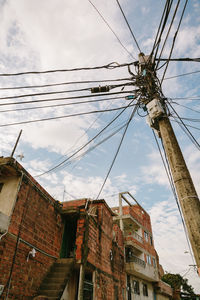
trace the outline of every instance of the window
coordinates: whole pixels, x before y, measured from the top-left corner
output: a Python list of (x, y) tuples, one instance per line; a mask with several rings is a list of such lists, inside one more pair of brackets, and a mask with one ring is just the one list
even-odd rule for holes
[(146, 255), (147, 263), (151, 265), (151, 259), (150, 255)]
[(144, 232), (144, 237), (147, 242), (148, 242), (148, 234), (145, 230)]
[(155, 258), (152, 258), (154, 268), (155, 266), (156, 268), (156, 262)]
[(151, 235), (150, 238), (150, 243), (153, 247), (153, 239)]
[(134, 294), (140, 295), (140, 293), (139, 282), (135, 280), (133, 280), (133, 286)]
[(147, 284), (143, 283), (143, 294), (144, 296), (148, 296), (148, 288)]

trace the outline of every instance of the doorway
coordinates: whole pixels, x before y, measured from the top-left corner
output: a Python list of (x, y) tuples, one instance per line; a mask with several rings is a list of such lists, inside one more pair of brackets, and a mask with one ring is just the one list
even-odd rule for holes
[(64, 224), (64, 228), (62, 244), (60, 256), (60, 258), (73, 258), (75, 254), (75, 244), (76, 240), (77, 222), (77, 217), (73, 216), (67, 216), (65, 219)]

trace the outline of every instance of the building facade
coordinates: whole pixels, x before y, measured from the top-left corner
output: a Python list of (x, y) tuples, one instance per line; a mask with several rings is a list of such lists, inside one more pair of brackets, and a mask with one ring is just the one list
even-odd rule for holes
[(119, 208), (111, 209), (104, 200), (94, 200), (82, 199), (60, 203), (51, 197), (31, 176), (21, 165), (12, 158), (0, 158), (0, 299), (42, 299), (83, 300), (121, 300), (144, 299), (170, 299), (172, 294), (170, 287), (160, 281), (159, 261), (158, 256), (154, 248), (150, 217), (139, 205), (125, 206), (119, 215)]

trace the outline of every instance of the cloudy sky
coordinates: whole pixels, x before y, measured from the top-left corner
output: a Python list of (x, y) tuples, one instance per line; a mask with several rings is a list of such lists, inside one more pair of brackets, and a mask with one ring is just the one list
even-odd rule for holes
[[(66, 159), (86, 144), (120, 113), (113, 111), (17, 125), (8, 125), (13, 123), (57, 117), (92, 111), (107, 110), (127, 105), (124, 94), (113, 95), (95, 98), (70, 99), (70, 97), (91, 95), (90, 91), (76, 91), (97, 86), (101, 83), (81, 83), (85, 81), (97, 81), (132, 77), (126, 67), (122, 68), (88, 70), (39, 74), (27, 74), (15, 76), (0, 76), (1, 119), (0, 124), (0, 153), (4, 156), (10, 155), (20, 130), (23, 130), (19, 144), (14, 156), (20, 161), (19, 155), (23, 154), (22, 164), (46, 189), (50, 194), (60, 201), (86, 197), (96, 199), (118, 147), (124, 129), (118, 130), (127, 122), (131, 112), (130, 107), (100, 135), (96, 139), (60, 168), (41, 175)], [(40, 0), (0, 0), (0, 74), (10, 74), (31, 71), (38, 71), (102, 66), (114, 62), (120, 64), (136, 61), (139, 51), (125, 22), (116, 0), (76, 0), (70, 1)], [(190, 254), (177, 206), (170, 187), (154, 137), (144, 118), (145, 113), (141, 108), (135, 115), (129, 127), (117, 158), (100, 196), (106, 200), (110, 206), (118, 205), (118, 192), (130, 191), (141, 205), (150, 213), (151, 217), (156, 248), (159, 254), (161, 263), (166, 271), (185, 275), (200, 294), (200, 281), (193, 267), (189, 266), (194, 264)], [(164, 95), (173, 100), (173, 107), (184, 120), (194, 137), (199, 141), (199, 117), (200, 107), (199, 72), (176, 78), (170, 77), (200, 70), (198, 62), (170, 62), (162, 87)], [(164, 7), (165, 1), (145, 0), (121, 0), (120, 2), (138, 42), (140, 48), (146, 55), (151, 52), (160, 20)], [(198, 0), (193, 0), (188, 3), (174, 49), (172, 57), (176, 58), (187, 57), (191, 58), (200, 57), (200, 4)], [(199, 151), (173, 119), (173, 126), (198, 192), (200, 177), (200, 160)], [(168, 38), (162, 57), (168, 57), (172, 42), (185, 1), (182, 1)], [(82, 82), (49, 87), (14, 89), (4, 89), (14, 87), (35, 86), (71, 82)], [(106, 101), (73, 104), (77, 102), (106, 98)], [(54, 93), (50, 94), (16, 98), (17, 95)], [(164, 67), (158, 71), (158, 77), (162, 78)], [(110, 92), (120, 92), (122, 87), (117, 87)], [(124, 91), (133, 89), (125, 86)], [(167, 34), (168, 24), (163, 36)], [(122, 82), (113, 82), (109, 84), (119, 84)], [(52, 100), (58, 98), (68, 98), (59, 100)], [(131, 71), (135, 72), (133, 65)], [(30, 103), (25, 102), (38, 101)]]

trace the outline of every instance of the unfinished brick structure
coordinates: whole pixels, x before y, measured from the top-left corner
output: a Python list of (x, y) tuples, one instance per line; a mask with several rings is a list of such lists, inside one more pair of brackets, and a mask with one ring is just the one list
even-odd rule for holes
[[(60, 203), (52, 198), (26, 171), (23, 167), (12, 158), (0, 158), (0, 294), (3, 288), (1, 299), (22, 299), (26, 300), (35, 298), (41, 299), (84, 300), (121, 300), (146, 299), (147, 295), (143, 296), (147, 290), (148, 299), (170, 299), (171, 289), (164, 284), (160, 282), (158, 257), (153, 245), (152, 230), (149, 216), (140, 206), (136, 205), (123, 207), (123, 215), (119, 217), (119, 208), (111, 209), (104, 200), (91, 201), (87, 199), (83, 199)], [(124, 226), (122, 231), (119, 224), (120, 218), (122, 219)], [(39, 294), (47, 297), (39, 298)], [(141, 289), (143, 283), (143, 294)]]
[[(16, 162), (12, 159), (0, 159), (0, 172), (1, 170), (0, 181), (2, 186), (0, 196), (0, 230), (2, 235), (0, 243), (0, 285), (4, 285), (4, 292), (1, 299), (5, 299), (7, 293), (10, 299), (29, 299), (38, 288), (43, 278), (56, 258), (59, 257), (63, 226), (60, 215), (58, 211), (58, 204), (30, 175)], [(36, 250), (35, 258), (31, 253), (32, 249)]]

